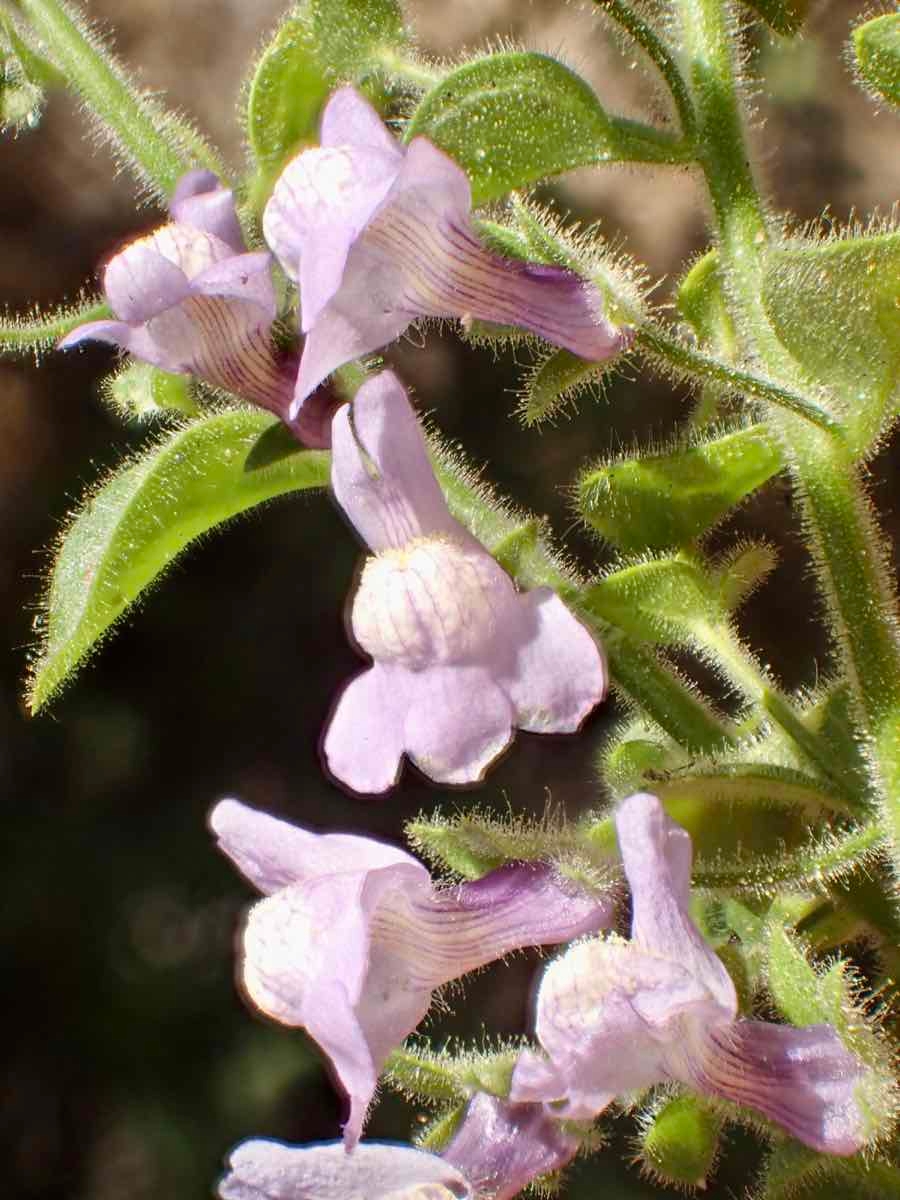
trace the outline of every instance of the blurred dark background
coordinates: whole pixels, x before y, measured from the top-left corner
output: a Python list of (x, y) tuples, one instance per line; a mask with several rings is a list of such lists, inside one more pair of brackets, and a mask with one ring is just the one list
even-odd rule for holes
[[(5, 633), (0, 686), (0, 792), (4, 803), (2, 939), (5, 1060), (0, 1078), (0, 1132), (6, 1196), (14, 1200), (197, 1200), (208, 1195), (227, 1147), (245, 1136), (266, 1135), (299, 1141), (337, 1136), (341, 1108), (317, 1057), (299, 1034), (268, 1025), (246, 1010), (233, 985), (233, 937), (249, 891), (213, 849), (204, 821), (211, 804), (226, 793), (319, 829), (359, 830), (398, 838), (403, 820), (424, 807), (465, 805), (471, 796), (438, 792), (407, 770), (396, 794), (375, 803), (351, 799), (323, 778), (316, 743), (335, 690), (360, 665), (343, 633), (342, 608), (359, 550), (325, 495), (281, 501), (214, 535), (183, 558), (46, 715), (29, 721), (20, 700), (49, 546), (81, 493), (147, 435), (108, 414), (97, 387), (114, 360), (100, 347), (82, 354), (0, 365), (0, 606)], [(594, 551), (573, 525), (564, 488), (586, 458), (667, 433), (688, 410), (688, 395), (649, 378), (619, 379), (604, 401), (538, 435), (521, 429), (514, 417), (515, 364), (463, 348), (454, 338), (429, 336), (427, 351), (401, 344), (391, 356), (443, 429), (517, 502), (546, 514), (586, 564)], [(818, 5), (807, 37), (795, 44), (758, 38), (756, 62), (769, 81), (756, 113), (754, 137), (776, 204), (803, 219), (889, 209), (900, 191), (896, 117), (876, 111), (852, 85), (840, 51), (857, 4)], [(0, 143), (0, 302), (12, 311), (73, 297), (116, 243), (160, 220), (159, 213), (136, 208), (130, 182), (87, 139), (75, 103), (57, 95), (35, 132)], [(90, 13), (115, 25), (118, 49), (146, 86), (163, 89), (237, 162), (241, 144), (233, 108), (247, 60), (282, 8), (276, 0), (93, 1)], [(566, 56), (619, 112), (655, 113), (660, 99), (592, 13), (538, 0), (421, 0), (409, 10), (427, 50), (449, 54), (503, 32)], [(690, 174), (621, 169), (577, 173), (548, 193), (577, 217), (603, 219), (607, 235), (646, 261), (665, 292), (683, 260), (704, 243), (704, 199)], [(764, 532), (783, 546), (783, 565), (744, 616), (748, 639), (790, 686), (812, 682), (828, 658), (786, 488), (778, 483), (755, 498), (718, 537), (724, 545), (742, 528)], [(479, 804), (541, 811), (548, 796), (573, 812), (600, 802), (592, 759), (617, 710), (609, 703), (577, 740), (523, 737), (477, 795)], [(525, 1029), (534, 958), (522, 956), (475, 981), (464, 1011), (431, 1027), (474, 1036)], [(566, 1195), (639, 1197), (657, 1193), (641, 1182), (622, 1145), (574, 1173)], [(898, 489), (886, 452), (873, 465), (874, 498), (896, 534)], [(403, 1138), (415, 1114), (388, 1098), (371, 1121), (371, 1135)], [(736, 1150), (720, 1182), (722, 1195), (742, 1189), (753, 1159)]]

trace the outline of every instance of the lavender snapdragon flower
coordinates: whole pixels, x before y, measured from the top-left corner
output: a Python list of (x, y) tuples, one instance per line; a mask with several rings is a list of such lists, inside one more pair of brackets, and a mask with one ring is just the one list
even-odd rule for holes
[(221, 1200), (361, 1200), (475, 1200), (484, 1196), (494, 1200), (509, 1200), (535, 1179), (563, 1168), (577, 1152), (578, 1143), (537, 1105), (514, 1105), (479, 1092), (469, 1103), (460, 1126), (441, 1156), (398, 1144), (363, 1143), (348, 1155), (340, 1142), (291, 1147), (274, 1141), (252, 1140), (241, 1144), (230, 1154), (229, 1171), (217, 1188)]
[(90, 322), (76, 328), (60, 341), (59, 349), (68, 349), (89, 340), (105, 341), (164, 371), (195, 376), (279, 415), (304, 444), (319, 448), (329, 446), (330, 420), (337, 404), (324, 388), (299, 416), (289, 413), (298, 361), (296, 355), (280, 358), (270, 337), (277, 310), (269, 252), (247, 252), (230, 191), (222, 186), (211, 172), (199, 170), (187, 173), (179, 183), (170, 206), (171, 222), (127, 245), (109, 261), (103, 275), (103, 292), (117, 319)]
[(574, 732), (606, 692), (607, 676), (602, 652), (591, 635), (551, 589), (542, 587), (523, 594), (481, 544), (452, 517), (430, 464), (423, 435), (402, 386), (391, 372), (383, 372), (361, 386), (350, 408), (339, 410), (332, 424), (332, 486), (337, 501), (374, 554), (365, 565), (352, 606), (352, 636), (375, 663), (352, 680), (339, 698), (323, 741), (323, 753), (331, 774), (359, 793), (381, 793), (395, 784), (404, 752), (429, 778), (446, 783), (476, 782), (511, 741), (515, 727), (534, 732)]
[(863, 1064), (846, 1049), (831, 1025), (798, 1028), (739, 1018), (736, 992), (727, 970), (693, 924), (688, 912), (692, 849), (689, 835), (668, 817), (657, 797), (640, 793), (620, 803), (615, 822), (625, 870), (633, 895), (632, 941), (590, 939), (573, 946), (546, 970), (537, 999), (536, 1034), (547, 1058), (525, 1051), (512, 1074), (512, 1099), (550, 1102), (558, 1117), (589, 1118), (599, 1113), (619, 1094), (669, 1080), (761, 1112), (806, 1144), (827, 1154), (855, 1154), (865, 1139), (863, 1118), (854, 1094), (864, 1072)]
[(285, 168), (264, 211), (265, 239), (300, 292), (301, 325), (306, 337), (292, 412), (337, 367), (392, 342), (418, 317), (474, 318), (521, 327), (588, 360), (607, 360), (627, 347), (631, 333), (607, 320), (602, 293), (570, 270), (506, 259), (486, 249), (475, 235), (471, 219), (471, 189), (465, 172), (426, 138), (417, 136), (405, 149), (390, 134), (373, 108), (351, 87), (335, 91), (323, 113), (320, 147), (302, 151)]
[(520, 947), (559, 943), (609, 924), (611, 907), (566, 882), (546, 864), (514, 864), (454, 889), (437, 891), (425, 866), (403, 851), (367, 838), (348, 835), (317, 835), (227, 799), (215, 807), (209, 821), (222, 849), (265, 897), (249, 913), (243, 938), (242, 982), (250, 999), (262, 1012), (287, 1025), (304, 1028), (326, 1053), (351, 1103), (344, 1134), (348, 1147), (356, 1144), (381, 1069), (389, 1054), (424, 1019), (435, 989)]

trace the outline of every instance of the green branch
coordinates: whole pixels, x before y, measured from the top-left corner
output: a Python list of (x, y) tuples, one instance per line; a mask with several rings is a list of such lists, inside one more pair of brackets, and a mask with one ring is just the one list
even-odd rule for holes
[(738, 369), (685, 344), (658, 325), (646, 324), (639, 328), (634, 344), (637, 349), (643, 350), (651, 357), (692, 377), (726, 386), (736, 392), (784, 409), (838, 438), (842, 433), (841, 426), (824, 410), (801, 394), (763, 377)]
[(221, 169), (214, 156), (208, 153), (201, 140), (186, 124), (147, 101), (130, 83), (120, 65), (103, 47), (98, 37), (90, 32), (83, 18), (62, 0), (18, 0), (19, 6), (46, 47), (53, 62), (61, 69), (70, 87), (112, 135), (117, 144), (145, 181), (164, 197), (171, 195), (180, 176), (199, 160), (213, 169)]
[[(835, 647), (852, 691), (868, 759), (873, 787), (883, 801), (885, 823), (894, 843), (894, 860), (900, 870), (900, 606), (890, 580), (885, 548), (856, 467), (841, 440), (783, 407), (772, 409), (771, 422), (794, 472), (810, 547), (831, 622)], [(749, 164), (730, 38), (735, 21), (723, 0), (678, 0), (696, 110), (701, 160), (717, 220), (721, 266), (736, 302), (736, 326), (746, 345), (751, 346), (765, 369), (794, 385), (800, 372), (769, 324), (760, 300), (763, 260), (768, 238), (763, 206)]]
[(0, 320), (0, 355), (32, 352), (36, 354), (54, 347), (59, 340), (78, 326), (87, 322), (109, 318), (112, 314), (107, 304), (98, 298), (92, 298), (77, 306), (63, 306), (43, 314), (39, 312), (24, 317), (4, 315)]
[(676, 60), (651, 26), (621, 0), (594, 0), (595, 4), (604, 9), (630, 36), (642, 48), (661, 74), (670, 91), (686, 138), (693, 141), (696, 129), (696, 115), (690, 94)]

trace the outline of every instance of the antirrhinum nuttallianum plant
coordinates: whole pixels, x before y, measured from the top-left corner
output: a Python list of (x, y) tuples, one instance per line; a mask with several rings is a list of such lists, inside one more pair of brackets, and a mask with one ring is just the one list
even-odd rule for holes
[[(246, 154), (232, 162), (186, 116), (140, 88), (75, 0), (0, 2), (2, 152), (9, 172), (54, 93), (69, 91), (80, 104), (89, 141), (107, 143), (143, 207), (143, 235), (111, 245), (76, 303), (3, 318), (0, 350), (73, 366), (93, 342), (117, 425), (136, 447), (76, 505), (48, 557), (36, 646), (23, 685), (26, 708), (39, 720), (122, 618), (157, 603), (148, 591), (180, 553), (231, 518), (304, 490), (289, 555), (299, 580), (326, 571), (303, 532), (333, 503), (360, 568), (332, 594), (362, 665), (311, 706), (280, 690), (269, 704), (320, 750), (319, 788), (361, 823), (324, 829), (302, 793), (261, 804), (209, 796), (211, 833), (250, 886), (236, 938), (234, 974), (246, 1006), (330, 1070), (337, 1115), (326, 1141), (292, 1142), (256, 1126), (250, 1083), (244, 1120), (221, 1134), (223, 1200), (502, 1200), (518, 1195), (737, 1195), (763, 1200), (899, 1197), (896, 982), (900, 959), (900, 617), (889, 542), (873, 500), (869, 466), (889, 445), (900, 411), (900, 225), (886, 212), (801, 224), (764, 192), (752, 93), (767, 93), (763, 48), (802, 38), (807, 14), (800, 0), (670, 0), (666, 4), (597, 0), (591, 11), (664, 96), (648, 119), (623, 115), (561, 55), (504, 40), (440, 61), (424, 52), (400, 0), (304, 0), (255, 47), (238, 107)], [(577, 169), (582, 179), (627, 167), (660, 192), (686, 171), (703, 191), (704, 244), (678, 275), (658, 282), (629, 251), (629, 229), (576, 222), (547, 190)], [(572, 518), (557, 531), (504, 495), (466, 436), (487, 405), (523, 447), (516, 478), (550, 474), (541, 423), (578, 417), (578, 472), (548, 480), (548, 494), (567, 495)], [(755, 651), (741, 609), (748, 596), (791, 588), (767, 529), (752, 526), (773, 487), (788, 497), (817, 599)], [(869, 11), (849, 28), (843, 65), (867, 93), (885, 156), (900, 144), (900, 16)], [(510, 789), (498, 809), (488, 791), (501, 759), (527, 744), (537, 786), (549, 748), (594, 736), (598, 753), (541, 816)], [(491, 1029), (466, 981), (516, 952), (534, 968), (519, 1035)], [(660, 374), (691, 396), (643, 446), (615, 423)], [(432, 801), (404, 827), (406, 847), (366, 826), (424, 778)], [(785, 680), (798, 620), (826, 631), (800, 689)], [(455, 339), (460, 367), (449, 432), (429, 392)], [(407, 1143), (382, 1137), (378, 1106), (392, 1090), (410, 1118)], [(314, 644), (289, 643), (299, 693)], [(448, 1007), (481, 1036), (442, 1033)], [(208, 604), (239, 603), (225, 574)], [(193, 559), (164, 586), (174, 604)], [(604, 388), (627, 399), (599, 406)]]

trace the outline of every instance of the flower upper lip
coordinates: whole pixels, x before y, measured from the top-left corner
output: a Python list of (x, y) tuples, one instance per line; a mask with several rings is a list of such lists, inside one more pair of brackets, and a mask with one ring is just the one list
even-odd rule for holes
[(334, 92), (323, 114), (320, 148), (304, 150), (289, 163), (277, 182), (262, 219), (267, 240), (289, 277), (299, 285), (301, 326), (307, 336), (294, 397), (294, 411), (331, 371), (396, 339), (418, 316), (476, 318), (500, 324), (518, 325), (589, 360), (606, 360), (626, 348), (631, 333), (606, 319), (602, 292), (567, 268), (509, 260), (488, 250), (478, 239), (471, 222), (472, 193), (464, 170), (426, 138), (416, 136), (406, 148), (393, 139), (370, 104), (351, 87)]

